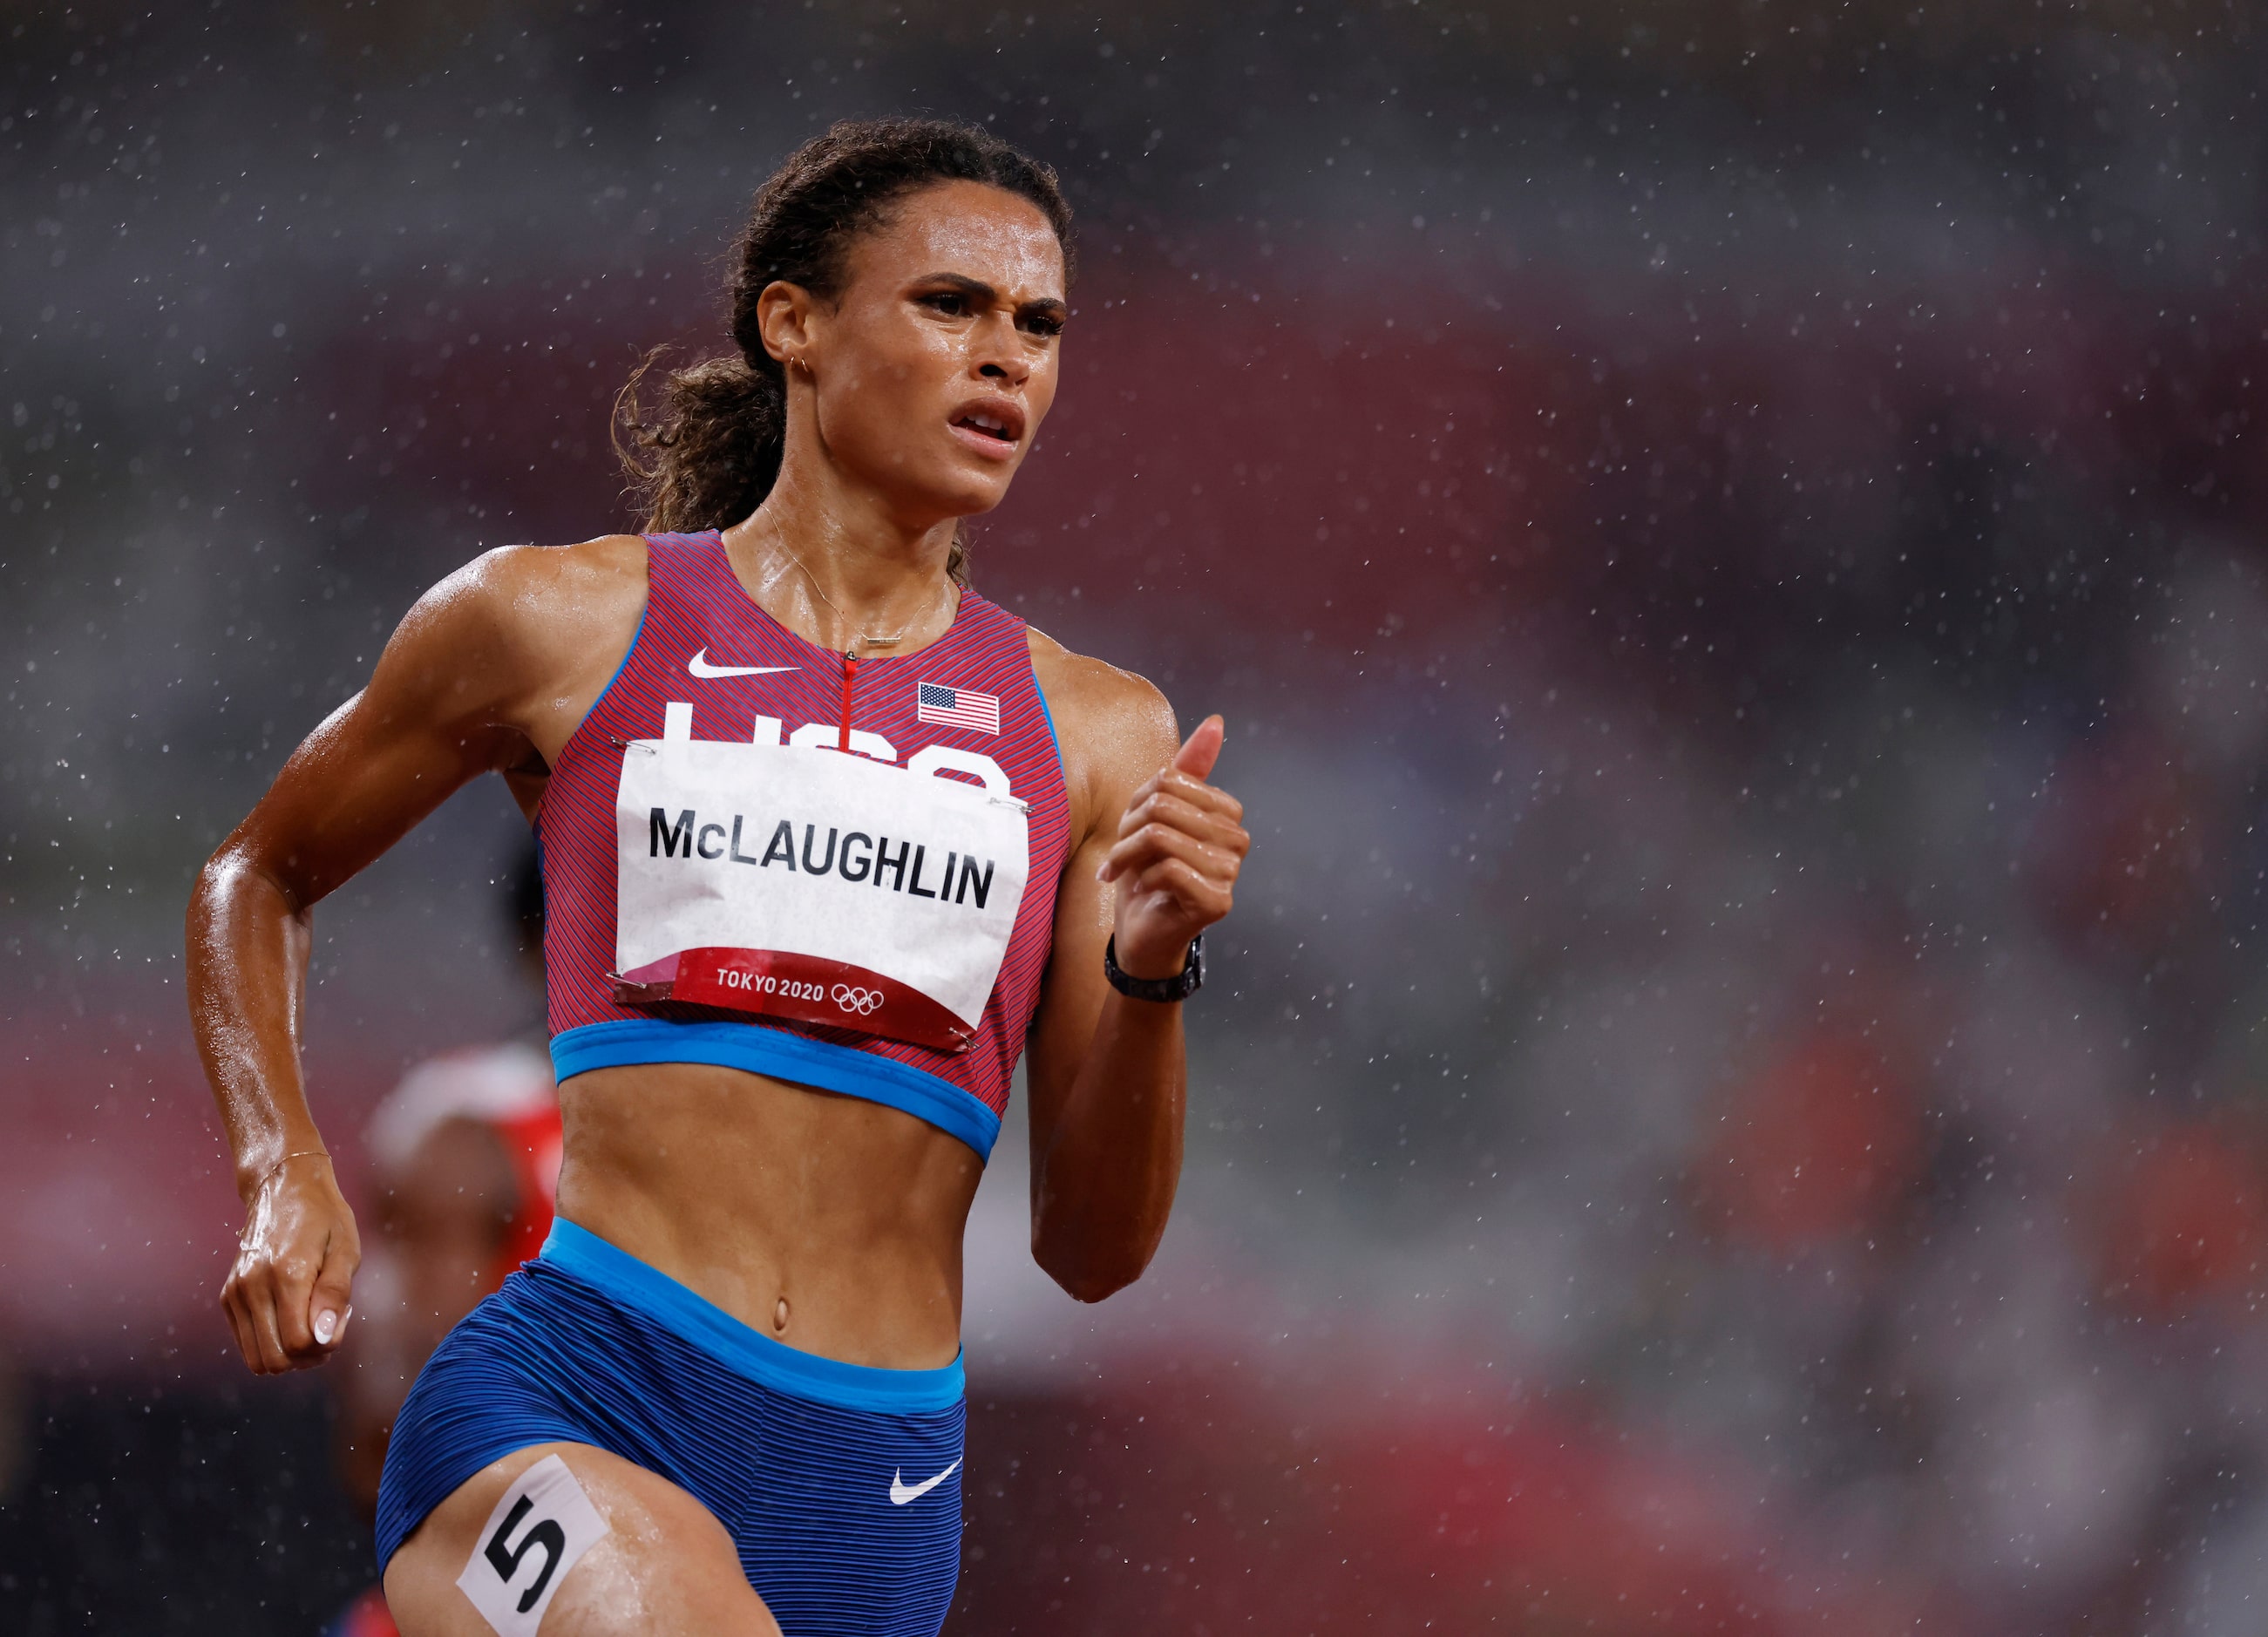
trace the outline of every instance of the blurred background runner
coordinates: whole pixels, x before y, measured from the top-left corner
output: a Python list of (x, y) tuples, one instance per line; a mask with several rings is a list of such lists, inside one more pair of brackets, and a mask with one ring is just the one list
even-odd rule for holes
[[(450, 1329), (520, 1264), (536, 1255), (551, 1224), (562, 1148), (559, 1106), (541, 1021), (543, 895), (532, 852), (509, 879), (508, 906), (515, 951), (516, 1000), (530, 1019), (526, 1034), (494, 1045), (453, 1051), (415, 1066), (372, 1113), (367, 1132), (373, 1213), (348, 1337), (324, 1375), (337, 1397), (340, 1475), (360, 1519), (372, 1519), (390, 1425), (419, 1368)], [(372, 1583), (327, 1629), (327, 1637), (395, 1637), (381, 1589)]]

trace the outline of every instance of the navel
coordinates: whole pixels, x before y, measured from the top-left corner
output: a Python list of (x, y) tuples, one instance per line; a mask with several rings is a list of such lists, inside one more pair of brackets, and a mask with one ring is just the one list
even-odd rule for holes
[(774, 1325), (777, 1332), (784, 1333), (788, 1326), (789, 1319), (789, 1304), (785, 1296), (781, 1296), (777, 1302), (774, 1316)]

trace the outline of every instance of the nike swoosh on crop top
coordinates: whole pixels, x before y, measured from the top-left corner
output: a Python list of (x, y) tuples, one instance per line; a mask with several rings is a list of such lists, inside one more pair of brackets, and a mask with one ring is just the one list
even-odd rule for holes
[[(558, 1080), (607, 1066), (683, 1062), (724, 1066), (887, 1104), (923, 1118), (988, 1157), (1005, 1110), (1011, 1077), (1035, 1011), (1051, 943), (1056, 891), (1068, 848), (1069, 805), (1053, 726), (1031, 665), (1026, 623), (968, 590), (945, 637), (915, 654), (859, 660), (844, 723), (844, 658), (790, 632), (754, 601), (733, 571), (718, 533), (647, 535), (649, 594), (630, 651), (553, 768), (536, 816), (546, 903), (545, 949), (551, 1051)], [(1028, 818), (1029, 877), (990, 995), (964, 1049), (951, 1051), (837, 1027), (754, 1016), (715, 1006), (627, 1000), (617, 972), (617, 800), (628, 746), (681, 735), (689, 704), (691, 737), (746, 745), (760, 732), (833, 756), (847, 727), (856, 735), (850, 755), (884, 741), (901, 765), (932, 745), (986, 758), (1003, 771)]]

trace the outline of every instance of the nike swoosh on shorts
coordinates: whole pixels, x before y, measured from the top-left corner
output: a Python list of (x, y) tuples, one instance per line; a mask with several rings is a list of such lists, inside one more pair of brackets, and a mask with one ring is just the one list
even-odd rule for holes
[(962, 1463), (957, 1458), (944, 1471), (917, 1485), (907, 1486), (902, 1479), (902, 1468), (895, 1471), (890, 1489), (890, 1499), (894, 1506), (903, 1506), (924, 1495), (946, 1479)]

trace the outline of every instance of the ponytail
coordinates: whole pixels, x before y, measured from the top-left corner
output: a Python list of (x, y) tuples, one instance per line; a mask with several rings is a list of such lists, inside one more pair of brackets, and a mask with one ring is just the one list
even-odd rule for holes
[[(640, 391), (666, 348), (646, 354), (616, 397), (614, 444), (649, 532), (689, 532), (729, 527), (752, 514), (770, 492), (782, 466), (786, 424), (784, 372), (762, 347), (755, 320), (755, 299), (772, 281), (792, 282), (828, 300), (839, 294), (849, 242), (905, 195), (939, 181), (973, 181), (1013, 193), (1042, 209), (1063, 245), (1067, 275), (1073, 262), (1070, 212), (1052, 171), (982, 129), (924, 119), (844, 122), (799, 148), (759, 190), (738, 243), (728, 294), (737, 350), (664, 374), (650, 420)], [(958, 526), (946, 569), (953, 579), (967, 583), (967, 550)]]
[(632, 487), (644, 499), (645, 532), (692, 532), (727, 527), (748, 516), (770, 491), (781, 467), (785, 430), (785, 388), (777, 363), (764, 355), (769, 369), (752, 368), (743, 357), (718, 357), (666, 372), (660, 382), (657, 416), (649, 421), (640, 390), (667, 349), (657, 347), (642, 359), (616, 398), (614, 436), (616, 452)]

